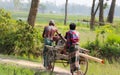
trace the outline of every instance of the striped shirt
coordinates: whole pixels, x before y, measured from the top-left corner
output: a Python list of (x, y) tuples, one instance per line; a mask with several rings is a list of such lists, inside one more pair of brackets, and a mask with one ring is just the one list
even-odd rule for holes
[(65, 37), (67, 40), (67, 44), (66, 42), (67, 48), (71, 48), (69, 47), (76, 44), (78, 44), (79, 40), (79, 32), (78, 32), (75, 30), (71, 30), (67, 32), (66, 33)]

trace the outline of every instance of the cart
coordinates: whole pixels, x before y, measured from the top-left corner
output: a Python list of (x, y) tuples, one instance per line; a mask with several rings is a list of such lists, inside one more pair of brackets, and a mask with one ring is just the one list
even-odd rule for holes
[[(65, 66), (63, 67), (67, 67), (69, 65), (69, 61), (68, 52), (65, 54), (60, 52), (63, 50), (64, 50), (64, 42), (61, 40), (59, 40), (56, 46), (52, 46), (46, 45), (44, 46), (47, 48), (47, 52), (46, 53), (48, 58), (49, 56), (48, 63), (53, 67), (49, 70), (52, 72), (54, 71), (55, 63), (61, 63)], [(80, 56), (80, 61), (79, 59), (80, 67), (80, 71), (82, 71), (82, 74), (85, 75), (86, 75), (88, 68), (88, 59), (85, 58)], [(90, 52), (88, 50), (81, 48), (79, 48), (79, 52), (82, 53), (87, 54)], [(58, 61), (59, 60), (61, 61)]]

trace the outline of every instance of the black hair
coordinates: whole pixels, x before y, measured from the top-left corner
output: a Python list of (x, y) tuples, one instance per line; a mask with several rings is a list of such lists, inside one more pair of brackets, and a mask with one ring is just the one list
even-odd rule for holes
[(55, 25), (54, 20), (50, 20), (49, 23), (49, 25), (53, 25), (54, 26)]
[(49, 25), (53, 25), (54, 27), (54, 23), (51, 23), (50, 21)]
[(76, 24), (74, 23), (70, 23), (69, 28), (70, 26), (70, 30), (75, 30), (76, 28)]

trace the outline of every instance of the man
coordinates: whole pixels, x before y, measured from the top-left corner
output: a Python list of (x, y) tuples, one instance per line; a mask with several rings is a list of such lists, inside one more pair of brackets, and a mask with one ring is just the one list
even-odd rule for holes
[[(49, 25), (44, 27), (44, 30), (42, 36), (44, 39), (44, 45), (47, 45), (52, 46), (53, 43), (53, 39), (54, 35), (57, 30), (57, 28), (55, 26), (54, 20), (50, 20), (49, 23)], [(52, 68), (50, 64), (49, 64), (47, 60), (48, 58), (46, 54), (47, 50), (47, 48), (45, 46), (43, 51), (44, 63), (44, 67), (47, 69), (51, 69)]]
[(75, 30), (76, 28), (76, 24), (75, 23), (71, 23), (69, 26), (70, 29), (67, 33), (66, 31), (65, 39), (67, 40), (66, 45), (67, 50), (68, 48), (69, 56), (70, 66), (70, 70), (72, 74), (73, 75), (74, 75), (74, 72), (77, 72), (77, 75), (80, 75), (79, 68), (80, 70), (79, 59), (80, 59), (78, 54), (79, 54), (78, 48), (79, 46), (78, 42), (79, 44), (79, 32)]

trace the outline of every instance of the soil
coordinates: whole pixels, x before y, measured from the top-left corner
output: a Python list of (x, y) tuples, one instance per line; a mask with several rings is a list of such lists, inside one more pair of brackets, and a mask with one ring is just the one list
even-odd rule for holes
[[(37, 69), (38, 71), (38, 69), (42, 71), (46, 71), (42, 64), (37, 62), (30, 61), (26, 60), (18, 59), (7, 57), (0, 56), (0, 63), (13, 64), (19, 65), (23, 67), (27, 67), (33, 69)], [(55, 75), (71, 75), (69, 70), (65, 70), (65, 69), (59, 67), (55, 67), (54, 70)]]

